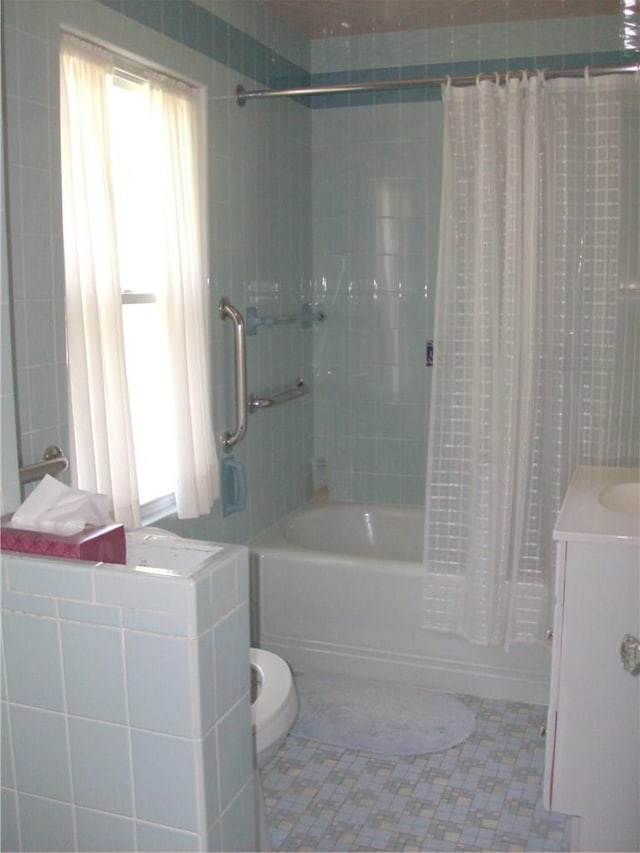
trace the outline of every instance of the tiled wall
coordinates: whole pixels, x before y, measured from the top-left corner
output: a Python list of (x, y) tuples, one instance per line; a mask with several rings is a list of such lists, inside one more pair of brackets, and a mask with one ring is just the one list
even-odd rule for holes
[[(10, 319), (9, 272), (7, 244), (7, 230), (5, 192), (6, 192), (3, 124), (5, 111), (0, 110), (0, 345), (1, 349), (0, 402), (0, 427), (1, 477), (2, 487), (0, 505), (0, 514), (4, 514), (15, 507), (19, 502), (20, 498), (18, 475), (16, 424), (14, 414), (15, 408), (14, 380), (12, 371), (13, 363), (10, 348), (11, 334)], [(0, 0), (0, 53), (4, 48), (3, 18), (1, 13), (2, 0)], [(0, 62), (0, 92), (3, 85), (3, 70)]]
[(296, 83), (313, 82), (466, 73), (512, 68), (615, 63), (625, 58), (623, 15), (334, 38), (308, 43), (293, 34), (253, 0), (145, 1), (133, 0), (4, 0), (9, 242), (14, 314), (19, 463), (35, 462), (49, 443), (67, 444), (64, 352), (64, 321), (59, 189), (57, 106), (57, 35), (60, 24), (67, 24), (207, 84), (209, 96), (212, 358), (216, 433), (233, 426), (232, 329), (216, 315), (219, 297), (226, 294), (242, 311), (254, 304), (265, 314), (291, 313), (310, 295), (327, 317), (311, 331), (289, 325), (260, 330), (248, 342), (249, 392), (260, 394), (283, 390), (299, 376), (315, 386), (315, 395), (250, 416), (247, 437), (234, 454), (247, 468), (249, 495), (247, 511), (222, 519), (219, 507), (201, 520), (164, 522), (185, 535), (242, 542), (311, 496), (311, 459), (326, 458), (334, 498), (423, 503), (425, 446), (428, 421), (429, 371), (425, 364), (425, 342), (432, 334), (439, 219), (442, 115), (437, 88), (315, 98), (312, 109), (288, 99), (250, 102), (241, 109), (230, 96), (239, 82), (251, 87)]
[[(239, 82), (248, 88), (306, 81), (310, 46), (293, 36), (253, 0), (215, 0), (199, 5), (192, 2), (97, 0), (6, 0), (2, 3), (5, 69), (9, 252), (15, 333), (13, 354), (8, 335), (2, 335), (3, 365), (9, 374), (12, 354), (16, 369), (18, 455), (21, 466), (37, 461), (50, 443), (68, 449), (59, 152), (58, 89), (58, 32), (65, 25), (205, 85), (208, 93), (210, 248), (210, 320), (212, 332), (214, 423), (217, 435), (233, 426), (232, 335), (228, 320), (224, 325), (217, 312), (219, 298), (226, 294), (241, 311), (254, 304), (271, 313), (297, 310), (309, 291), (311, 263), (310, 185), (310, 110), (290, 101), (239, 109), (232, 94)], [(311, 397), (280, 410), (257, 415), (236, 455), (246, 466), (249, 487), (247, 511), (222, 519), (220, 508), (192, 523), (174, 521), (173, 526), (183, 534), (225, 541), (243, 541), (310, 496), (310, 442), (313, 426)], [(265, 330), (249, 342), (249, 392), (266, 395), (289, 386), (299, 375), (311, 382), (312, 334), (296, 325)], [(7, 510), (16, 509), (16, 490), (4, 497)], [(10, 395), (2, 415), (13, 410)]]
[[(432, 338), (438, 243), (442, 138), (442, 108), (436, 88), (323, 96), (315, 100), (312, 120), (314, 288), (328, 320), (314, 331), (315, 415), (315, 456), (326, 458), (332, 497), (338, 499), (423, 504), (430, 373), (425, 356), (425, 341)], [(323, 82), (466, 74), (509, 69), (618, 64), (625, 59), (622, 15), (469, 27), (316, 40), (312, 47), (312, 81)]]
[(248, 561), (246, 548), (233, 546), (215, 556), (213, 566), (192, 578), (143, 575), (115, 568), (4, 554), (2, 570), (2, 850), (255, 850), (253, 763), (249, 695)]

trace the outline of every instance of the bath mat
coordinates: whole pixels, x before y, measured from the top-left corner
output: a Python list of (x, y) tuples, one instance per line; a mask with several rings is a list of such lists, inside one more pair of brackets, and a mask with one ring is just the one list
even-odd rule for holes
[(475, 717), (472, 711), (456, 698), (448, 694), (407, 685), (318, 673), (297, 675), (295, 681), (300, 703), (300, 712), (290, 734), (332, 745), (382, 754), (401, 755), (417, 755), (445, 750), (464, 741), (474, 731)]

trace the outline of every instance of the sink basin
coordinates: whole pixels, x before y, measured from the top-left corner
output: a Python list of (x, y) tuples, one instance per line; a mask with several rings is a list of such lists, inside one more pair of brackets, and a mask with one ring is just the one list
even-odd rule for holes
[(600, 503), (609, 510), (631, 516), (640, 516), (640, 482), (635, 482), (619, 483), (611, 485), (601, 490), (598, 497)]

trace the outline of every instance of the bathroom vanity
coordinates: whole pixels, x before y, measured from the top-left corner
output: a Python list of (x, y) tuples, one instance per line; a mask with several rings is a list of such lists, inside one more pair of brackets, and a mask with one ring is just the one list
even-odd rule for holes
[(572, 479), (554, 531), (557, 549), (552, 665), (545, 763), (544, 795), (546, 808), (573, 816), (571, 850), (640, 850), (640, 659), (634, 659), (634, 638), (640, 637), (640, 534), (638, 469), (580, 466)]

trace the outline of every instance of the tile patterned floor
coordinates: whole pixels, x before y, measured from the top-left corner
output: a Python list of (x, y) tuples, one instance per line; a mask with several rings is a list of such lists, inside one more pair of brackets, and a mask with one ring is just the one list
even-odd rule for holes
[(279, 851), (514, 851), (568, 851), (570, 823), (567, 817), (546, 811), (542, 804), (542, 775), (544, 759), (544, 742), (539, 727), (545, 723), (546, 709), (540, 706), (459, 696), (477, 714), (475, 731), (465, 743), (440, 753), (409, 757), (383, 756), (321, 744), (315, 741), (290, 736), (262, 772), (273, 849)]

